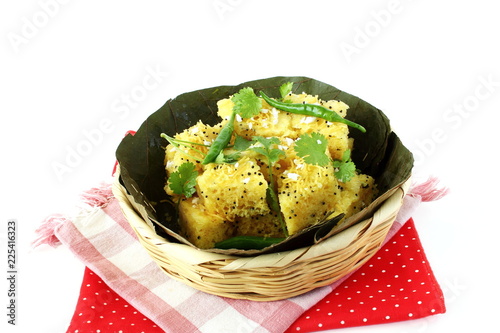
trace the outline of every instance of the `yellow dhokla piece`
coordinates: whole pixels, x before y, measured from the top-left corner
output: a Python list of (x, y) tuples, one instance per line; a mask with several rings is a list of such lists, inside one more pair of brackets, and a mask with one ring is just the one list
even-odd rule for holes
[(360, 174), (362, 175), (355, 175), (349, 182), (343, 183), (339, 182), (338, 187), (340, 191), (340, 196), (337, 201), (335, 210), (343, 212), (348, 216), (351, 216), (360, 211), (372, 202), (376, 193), (376, 188), (374, 179), (368, 175)]
[(226, 239), (232, 236), (234, 232), (234, 224), (227, 222), (223, 217), (216, 214), (212, 214), (207, 211), (204, 206), (199, 203), (199, 197), (193, 197), (188, 199), (182, 199), (179, 205), (180, 222), (182, 233), (192, 244), (200, 248), (211, 248), (216, 243)]
[(326, 217), (335, 210), (335, 202), (334, 198), (338, 183), (333, 174), (333, 166), (331, 163), (326, 166), (319, 166), (306, 163), (303, 159), (290, 152), (283, 162), (287, 168), (278, 176), (278, 196), (280, 205), (289, 234), (292, 235), (306, 227), (314, 224)]
[(277, 213), (273, 212), (266, 215), (259, 215), (248, 217), (241, 218), (236, 221), (236, 235), (250, 236), (273, 237), (284, 237), (283, 231), (281, 227)]
[(213, 163), (206, 165), (204, 172), (197, 179), (197, 191), (201, 202), (210, 213), (219, 215), (228, 221), (233, 221), (238, 217), (247, 217), (262, 214), (266, 214), (270, 211), (266, 201), (266, 191), (268, 184), (266, 180), (261, 172), (256, 160), (246, 157), (244, 157), (234, 164), (217, 164)]

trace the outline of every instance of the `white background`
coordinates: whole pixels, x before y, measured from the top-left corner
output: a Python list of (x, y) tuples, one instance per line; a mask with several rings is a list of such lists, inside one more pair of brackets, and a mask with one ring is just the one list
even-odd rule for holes
[[(1, 146), (0, 175), (2, 179), (0, 223), (2, 269), (6, 269), (6, 224), (9, 219), (17, 219), (18, 291), (17, 327), (6, 324), (7, 285), (5, 277), (0, 277), (0, 330), (10, 332), (64, 332), (73, 313), (84, 267), (65, 247), (30, 249), (35, 229), (48, 214), (72, 212), (80, 192), (110, 179), (116, 147), (127, 129), (135, 129), (167, 100), (187, 91), (281, 75), (307, 76), (323, 81), (362, 98), (380, 108), (388, 115), (395, 130), (416, 157), (415, 180), (423, 180), (436, 175), (452, 192), (443, 200), (422, 205), (414, 217), (426, 253), (447, 300), (447, 313), (409, 322), (346, 329), (342, 332), (394, 332), (493, 331), (498, 328), (499, 296), (497, 269), (499, 236), (497, 159), (499, 138), (500, 75), (498, 39), (500, 28), (497, 9), (490, 0), (462, 1), (399, 0), (353, 1), (298, 1), (230, 0), (180, 1), (127, 1), (25, 0), (0, 4), (0, 74)], [(152, 70), (158, 80), (143, 82)], [(89, 133), (93, 133), (94, 140), (89, 144)], [(70, 153), (79, 150), (79, 158)]]

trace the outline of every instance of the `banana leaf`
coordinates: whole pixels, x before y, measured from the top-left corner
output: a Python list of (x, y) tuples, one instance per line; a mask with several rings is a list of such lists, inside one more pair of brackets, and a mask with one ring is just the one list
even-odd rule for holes
[(147, 118), (134, 135), (127, 135), (116, 149), (116, 157), (120, 166), (120, 181), (138, 205), (145, 207), (143, 218), (152, 222), (158, 234), (177, 242), (193, 245), (180, 235), (177, 212), (175, 206), (164, 191), (164, 187), (167, 177), (164, 165), (166, 141), (160, 137), (161, 132), (172, 136), (194, 125), (200, 120), (209, 125), (214, 125), (220, 122), (217, 112), (217, 101), (228, 97), (245, 87), (252, 87), (256, 93), (262, 90), (271, 97), (279, 98), (279, 87), (285, 82), (294, 82), (293, 92), (317, 95), (323, 100), (335, 99), (345, 102), (349, 107), (346, 118), (366, 127), (366, 134), (351, 128), (350, 136), (354, 138), (354, 148), (351, 158), (362, 172), (375, 178), (379, 191), (379, 196), (369, 207), (338, 224), (338, 217), (323, 222), (287, 239), (280, 243), (261, 250), (205, 250), (207, 251), (240, 255), (251, 255), (285, 250), (310, 245), (345, 229), (373, 213), (377, 207), (410, 177), (413, 166), (413, 156), (391, 129), (389, 120), (382, 111), (359, 98), (320, 81), (305, 77), (274, 77), (242, 83), (235, 86), (219, 86), (185, 93), (167, 101), (162, 107)]

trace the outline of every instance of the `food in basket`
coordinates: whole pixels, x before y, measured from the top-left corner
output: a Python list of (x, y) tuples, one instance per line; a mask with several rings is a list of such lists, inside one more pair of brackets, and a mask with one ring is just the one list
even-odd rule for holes
[[(155, 112), (148, 116), (134, 135), (129, 134), (125, 136), (115, 152), (119, 167), (116, 175), (121, 188), (127, 195), (128, 204), (148, 228), (140, 225), (138, 232), (149, 230), (168, 243), (198, 248), (185, 237), (179, 222), (179, 206), (185, 204), (184, 217), (200, 215), (200, 210), (191, 210), (202, 200), (196, 192), (200, 179), (209, 180), (209, 173), (204, 177), (190, 177), (193, 173), (191, 169), (207, 168), (213, 164), (212, 175), (220, 176), (220, 167), (234, 167), (236, 161), (229, 161), (237, 155), (250, 159), (259, 149), (258, 145), (266, 143), (265, 139), (280, 141), (278, 146), (272, 143), (269, 152), (271, 159), (277, 157), (270, 154), (282, 143), (280, 137), (286, 137), (285, 133), (270, 134), (264, 131), (277, 131), (289, 128), (291, 119), (304, 119), (299, 127), (309, 127), (308, 140), (314, 142), (314, 117), (325, 112), (311, 101), (312, 106), (289, 103), (279, 92), (285, 83), (293, 82), (292, 95), (308, 95), (326, 102), (337, 101), (338, 105), (348, 105), (347, 114), (340, 117), (351, 122), (348, 126), (336, 126), (349, 132), (349, 138), (339, 152), (333, 150), (329, 153), (336, 166), (353, 162), (358, 174), (370, 175), (376, 185), (375, 199), (366, 207), (349, 217), (332, 214), (327, 218), (319, 218), (319, 222), (285, 238), (282, 229), (274, 226), (276, 206), (272, 204), (280, 194), (276, 188), (274, 192), (265, 188), (266, 202), (271, 213), (256, 216), (259, 220), (263, 219), (268, 227), (255, 230), (254, 216), (238, 218), (238, 229), (241, 234), (273, 235), (279, 237), (232, 236), (235, 230), (229, 230), (224, 248), (207, 248), (202, 252), (245, 257), (303, 249), (325, 241), (357, 224), (372, 218), (382, 205), (406, 183), (411, 174), (413, 158), (411, 153), (392, 130), (389, 120), (381, 110), (361, 99), (326, 83), (311, 78), (291, 76), (266, 78), (242, 83), (234, 86), (218, 86), (187, 92), (168, 100)], [(207, 131), (207, 142), (212, 147), (224, 147), (225, 142), (221, 139), (214, 143), (223, 129), (226, 133), (237, 132), (241, 135), (232, 134), (229, 148), (224, 149), (222, 154), (216, 149), (197, 145), (196, 149), (208, 154), (198, 156), (191, 150), (192, 157), (203, 158), (201, 164), (192, 159), (192, 165), (184, 164), (178, 174), (179, 178), (187, 177), (178, 189), (179, 193), (186, 191), (190, 197), (181, 202), (166, 193), (165, 186), (167, 179), (174, 179), (166, 171), (166, 147), (169, 143), (164, 136), (175, 138), (200, 123), (198, 131)], [(219, 104), (226, 103), (226, 117), (230, 115), (231, 104), (236, 102), (231, 98), (247, 87), (253, 88), (255, 95), (261, 98), (260, 105), (264, 104), (263, 100), (268, 94), (278, 111), (284, 104), (292, 110), (288, 113), (270, 111), (266, 128), (264, 123), (252, 123), (250, 117), (241, 116), (242, 121), (234, 114), (233, 128), (224, 125), (229, 122), (218, 115)], [(288, 153), (299, 154), (295, 150), (295, 144), (288, 144), (289, 149), (284, 156), (278, 152), (278, 161), (273, 162), (261, 156), (260, 172), (267, 182), (276, 185), (283, 180), (274, 174), (287, 160)], [(357, 184), (354, 177), (351, 181), (340, 181), (340, 185)], [(251, 139), (253, 147), (238, 148), (241, 143), (247, 144)], [(259, 124), (262, 135), (256, 136), (253, 132)], [(286, 180), (290, 182), (297, 176), (289, 172)], [(268, 174), (266, 166), (273, 163), (273, 173)], [(319, 169), (318, 165), (304, 163), (305, 167)], [(286, 198), (280, 201), (280, 212), (286, 205)], [(266, 112), (260, 112), (253, 120), (260, 119)], [(306, 117), (292, 111), (309, 113)], [(351, 153), (339, 153), (348, 147)], [(227, 162), (214, 164), (212, 159)], [(274, 181), (270, 182), (268, 176), (274, 175)], [(276, 113), (278, 117), (278, 123), (274, 125)], [(224, 226), (224, 220), (219, 218), (219, 223)], [(290, 206), (298, 202), (290, 200)], [(272, 229), (280, 232), (273, 234)], [(187, 158), (179, 155), (175, 158)], [(307, 199), (299, 202), (308, 203)], [(219, 234), (225, 229), (218, 229)]]
[(220, 122), (211, 126), (200, 121), (172, 136), (162, 133), (162, 137), (168, 141), (165, 151), (165, 166), (167, 178), (165, 190), (177, 207), (179, 214), (180, 234), (197, 247), (203, 249), (222, 248), (259, 249), (281, 241), (333, 216), (349, 217), (369, 206), (377, 196), (377, 188), (374, 178), (357, 170), (350, 153), (357, 147), (355, 141), (349, 137), (350, 128), (361, 133), (367, 132), (364, 127), (345, 118), (350, 106), (339, 100), (321, 100), (318, 96), (305, 92), (292, 94), (293, 82), (280, 85), (280, 98), (270, 98), (262, 91), (256, 94), (250, 86), (242, 88), (231, 96), (218, 100), (217, 105)]

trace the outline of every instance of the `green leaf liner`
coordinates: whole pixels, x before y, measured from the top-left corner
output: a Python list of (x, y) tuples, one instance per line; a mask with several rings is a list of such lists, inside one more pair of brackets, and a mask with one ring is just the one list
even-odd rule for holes
[(149, 116), (134, 135), (127, 135), (117, 148), (116, 157), (120, 165), (121, 182), (137, 203), (145, 207), (149, 219), (157, 225), (156, 230), (159, 234), (172, 240), (192, 245), (180, 235), (175, 204), (170, 201), (164, 190), (166, 179), (164, 148), (167, 144), (166, 140), (160, 137), (161, 132), (172, 136), (194, 125), (200, 120), (207, 124), (214, 125), (220, 122), (217, 112), (217, 101), (229, 97), (245, 87), (252, 87), (256, 93), (262, 90), (271, 97), (280, 98), (280, 86), (287, 82), (294, 82), (293, 92), (317, 95), (323, 100), (335, 99), (345, 102), (349, 107), (346, 118), (360, 124), (366, 128), (366, 133), (350, 129), (350, 136), (354, 138), (354, 147), (351, 157), (359, 170), (374, 177), (379, 189), (379, 197), (367, 208), (337, 225), (338, 218), (321, 223), (287, 239), (280, 243), (261, 250), (205, 250), (207, 251), (240, 255), (254, 255), (266, 252), (279, 251), (310, 245), (345, 229), (373, 213), (377, 207), (410, 177), (413, 166), (413, 156), (391, 129), (389, 120), (382, 111), (359, 98), (320, 81), (305, 77), (274, 77), (242, 83), (236, 86), (219, 86), (185, 93), (167, 101), (159, 110)]

